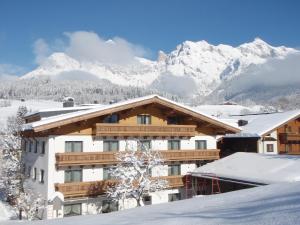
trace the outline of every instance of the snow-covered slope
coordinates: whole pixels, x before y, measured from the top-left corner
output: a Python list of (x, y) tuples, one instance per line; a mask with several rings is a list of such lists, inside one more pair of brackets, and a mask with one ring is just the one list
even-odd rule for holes
[[(53, 108), (62, 106), (61, 102), (50, 101), (42, 100), (28, 100), (23, 102), (19, 100), (8, 100), (0, 99), (0, 126), (5, 126), (6, 124), (7, 118), (11, 116), (15, 116), (19, 107), (22, 106), (26, 106), (29, 111), (34, 111), (42, 109)], [(6, 107), (4, 103), (4, 102), (7, 102)]]
[(253, 42), (243, 44), (237, 47), (221, 44), (216, 46), (203, 41), (196, 42), (186, 41), (177, 46), (175, 50), (168, 54), (166, 54), (160, 51), (158, 57), (157, 61), (152, 61), (142, 58), (136, 58), (134, 62), (126, 65), (120, 65), (104, 64), (100, 62), (83, 61), (79, 61), (72, 58), (65, 53), (54, 53), (40, 66), (35, 70), (24, 75), (22, 78), (37, 78), (43, 76), (48, 76), (57, 79), (70, 79), (72, 75), (80, 73), (88, 79), (106, 79), (116, 84), (126, 86), (149, 86), (165, 90), (168, 92), (176, 92), (194, 94), (207, 95), (217, 88), (222, 82), (240, 74), (246, 70), (249, 66), (263, 64), (269, 59), (276, 58), (283, 58), (298, 51), (284, 46), (276, 47), (271, 46), (257, 37)]
[[(102, 225), (106, 224), (115, 225), (155, 225), (159, 224), (166, 225), (194, 225), (198, 224), (213, 225), (293, 225), (300, 224), (300, 182), (284, 183), (276, 184), (227, 193), (193, 198), (194, 199), (185, 200), (169, 203), (143, 207), (106, 214), (87, 216), (78, 216), (61, 219), (44, 221), (24, 222), (23, 225), (54, 225), (58, 224), (63, 225)], [(15, 221), (4, 222), (3, 225), (15, 224)]]

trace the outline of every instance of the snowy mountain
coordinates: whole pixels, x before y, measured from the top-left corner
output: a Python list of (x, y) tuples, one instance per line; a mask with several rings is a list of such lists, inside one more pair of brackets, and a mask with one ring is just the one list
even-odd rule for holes
[(186, 41), (177, 46), (175, 50), (168, 54), (161, 51), (159, 52), (157, 61), (152, 61), (142, 58), (135, 58), (134, 62), (125, 65), (105, 64), (101, 62), (81, 61), (73, 59), (65, 53), (54, 53), (41, 65), (35, 70), (24, 75), (21, 79), (45, 77), (46, 76), (55, 79), (105, 79), (117, 85), (128, 86), (150, 87), (166, 91), (173, 94), (206, 96), (216, 89), (223, 81), (227, 81), (241, 74), (251, 66), (263, 64), (271, 59), (283, 59), (287, 56), (298, 52), (297, 50), (283, 46), (277, 47), (272, 46), (257, 37), (253, 42), (243, 44), (237, 47), (221, 44), (216, 46), (203, 41), (196, 42)]

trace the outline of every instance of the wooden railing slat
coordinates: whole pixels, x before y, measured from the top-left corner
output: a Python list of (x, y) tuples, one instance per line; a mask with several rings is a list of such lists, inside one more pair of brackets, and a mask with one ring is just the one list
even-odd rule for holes
[[(77, 165), (79, 166), (84, 165), (93, 165), (100, 164), (98, 165), (109, 164), (114, 164), (118, 163), (115, 157), (116, 152), (83, 152), (79, 153), (56, 153), (56, 165), (59, 167)], [(167, 162), (174, 161), (181, 161), (204, 160), (212, 160), (219, 159), (220, 150), (216, 149), (208, 149), (204, 150), (164, 150), (158, 151), (163, 159)]]

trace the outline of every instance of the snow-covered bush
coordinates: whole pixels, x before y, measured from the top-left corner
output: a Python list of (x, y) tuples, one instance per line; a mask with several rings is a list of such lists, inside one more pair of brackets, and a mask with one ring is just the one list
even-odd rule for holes
[(127, 199), (135, 199), (137, 206), (143, 205), (142, 198), (152, 192), (155, 192), (166, 188), (168, 184), (166, 180), (162, 179), (159, 177), (152, 177), (151, 174), (152, 169), (163, 165), (163, 160), (160, 155), (158, 151), (153, 151), (147, 147), (143, 146), (142, 150), (137, 150), (132, 144), (131, 146), (127, 141), (126, 146), (126, 150), (123, 152), (119, 152), (115, 155), (119, 162), (115, 167), (112, 167), (110, 171), (111, 175), (117, 182), (114, 186), (110, 187), (107, 193), (108, 197), (114, 200), (123, 202)]

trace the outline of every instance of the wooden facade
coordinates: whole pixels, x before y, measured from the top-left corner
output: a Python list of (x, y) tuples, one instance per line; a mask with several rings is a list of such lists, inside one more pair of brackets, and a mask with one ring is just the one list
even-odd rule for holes
[[(117, 182), (113, 180), (100, 180), (102, 181), (82, 182), (76, 182), (59, 184), (55, 184), (55, 190), (60, 192), (63, 193), (64, 197), (67, 198), (86, 197), (91, 196), (95, 196), (105, 194), (106, 190), (107, 192), (108, 187), (113, 186)], [(168, 188), (176, 188), (183, 187), (184, 185), (184, 180), (183, 176), (179, 175), (180, 176), (175, 176), (159, 177), (162, 179), (167, 181), (168, 183)]]
[(278, 149), (279, 153), (292, 154), (300, 154), (300, 118), (296, 118), (283, 125), (278, 128), (277, 127), (278, 143)]

